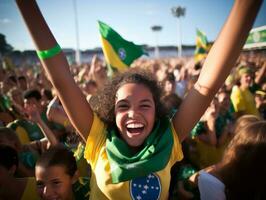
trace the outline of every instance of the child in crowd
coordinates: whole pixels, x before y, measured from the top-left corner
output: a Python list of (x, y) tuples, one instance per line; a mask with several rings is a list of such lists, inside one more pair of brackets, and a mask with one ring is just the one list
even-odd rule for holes
[(198, 80), (195, 85), (189, 92), (183, 101), (179, 109), (171, 119), (167, 118), (167, 113), (163, 113), (163, 106), (160, 101), (161, 93), (159, 87), (151, 74), (141, 70), (134, 69), (118, 75), (104, 88), (102, 94), (98, 96), (94, 112), (71, 75), (68, 64), (59, 46), (50, 31), (35, 1), (25, 1), (17, 0), (17, 4), (22, 14), (38, 50), (37, 52), (48, 75), (72, 123), (86, 143), (85, 157), (92, 167), (91, 190), (90, 199), (168, 199), (170, 179), (170, 168), (183, 157), (180, 142), (182, 142), (206, 109), (217, 91), (229, 73), (235, 62), (245, 41), (260, 6), (261, 0), (236, 0), (228, 19), (225, 25), (207, 57)]
[(62, 146), (57, 146), (51, 148), (43, 154), (42, 154), (36, 164), (35, 170), (35, 174), (37, 186), (37, 190), (39, 195), (41, 199), (45, 200), (49, 199), (72, 200), (84, 200), (89, 198), (89, 179), (85, 177), (79, 178), (76, 161), (73, 153)]

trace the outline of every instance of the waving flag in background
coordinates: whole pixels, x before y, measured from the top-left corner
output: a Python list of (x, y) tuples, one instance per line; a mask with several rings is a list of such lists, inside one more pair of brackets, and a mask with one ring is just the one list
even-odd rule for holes
[(98, 21), (101, 37), (102, 47), (106, 62), (107, 62), (108, 68), (109, 73), (111, 74), (115, 71), (121, 71), (119, 72), (126, 70), (134, 60), (141, 56), (141, 55), (146, 54), (140, 45), (137, 45), (122, 38), (119, 34), (106, 24), (100, 21)]
[(248, 37), (244, 46), (244, 49), (251, 49), (258, 48), (262, 48), (266, 46), (266, 25), (258, 27), (252, 29), (250, 32)]
[(196, 48), (194, 54), (195, 61), (198, 62), (203, 59), (206, 58), (208, 51), (209, 50), (207, 38), (205, 34), (198, 29), (196, 31)]

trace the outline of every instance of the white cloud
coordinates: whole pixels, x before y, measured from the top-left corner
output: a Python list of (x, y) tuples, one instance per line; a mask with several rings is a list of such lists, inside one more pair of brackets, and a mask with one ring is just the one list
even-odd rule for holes
[(7, 24), (11, 23), (11, 20), (7, 18), (2, 18), (4, 19), (0, 19), (0, 24)]

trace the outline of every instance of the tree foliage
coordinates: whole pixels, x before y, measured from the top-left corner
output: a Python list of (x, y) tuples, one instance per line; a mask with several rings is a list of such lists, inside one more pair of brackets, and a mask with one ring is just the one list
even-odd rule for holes
[(12, 52), (13, 48), (11, 45), (6, 42), (5, 35), (4, 35), (0, 33), (0, 54), (3, 56), (7, 54), (8, 53)]

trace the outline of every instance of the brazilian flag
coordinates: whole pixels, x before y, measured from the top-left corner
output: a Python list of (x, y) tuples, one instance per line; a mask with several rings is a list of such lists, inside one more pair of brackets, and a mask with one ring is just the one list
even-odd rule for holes
[(198, 62), (203, 59), (206, 58), (209, 48), (207, 38), (205, 34), (198, 29), (196, 31), (196, 49), (194, 53), (194, 57), (196, 62)]
[(128, 41), (123, 38), (115, 31), (109, 26), (106, 24), (100, 21), (98, 21), (101, 37), (102, 47), (106, 62), (107, 62), (108, 70), (109, 74), (112, 74), (117, 71), (121, 72), (126, 70), (134, 60), (141, 56), (141, 55), (146, 54), (142, 48), (142, 46), (134, 44), (133, 42)]

